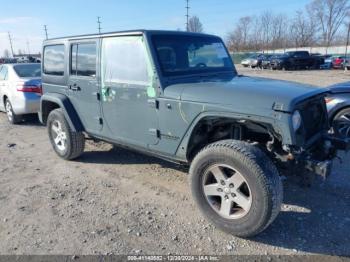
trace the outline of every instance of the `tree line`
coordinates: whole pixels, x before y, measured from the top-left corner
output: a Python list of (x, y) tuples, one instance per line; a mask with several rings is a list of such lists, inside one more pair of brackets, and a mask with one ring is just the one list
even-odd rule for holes
[(239, 52), (244, 51), (252, 51), (282, 49), (293, 47), (324, 46), (328, 48), (332, 45), (345, 44), (349, 42), (350, 18), (350, 7), (349, 0), (312, 0), (309, 4), (305, 6), (305, 9), (296, 11), (294, 15), (290, 16), (283, 14), (276, 14), (270, 11), (266, 11), (257, 16), (245, 16), (240, 18), (232, 31), (227, 35), (227, 45), (231, 51)]

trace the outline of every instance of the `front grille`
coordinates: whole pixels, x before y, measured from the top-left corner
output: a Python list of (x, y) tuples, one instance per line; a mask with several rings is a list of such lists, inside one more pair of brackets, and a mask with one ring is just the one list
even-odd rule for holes
[(323, 96), (309, 101), (303, 102), (299, 108), (300, 113), (302, 118), (302, 128), (297, 132), (304, 137), (304, 141), (308, 141), (312, 137), (321, 132), (327, 130), (328, 126), (328, 118), (326, 106), (325, 101)]

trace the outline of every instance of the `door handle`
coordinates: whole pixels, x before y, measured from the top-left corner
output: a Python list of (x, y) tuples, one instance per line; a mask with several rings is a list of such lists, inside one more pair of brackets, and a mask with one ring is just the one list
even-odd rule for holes
[(74, 85), (70, 85), (69, 88), (70, 90), (75, 91), (79, 91), (82, 89), (78, 86), (76, 85), (78, 84), (72, 84)]

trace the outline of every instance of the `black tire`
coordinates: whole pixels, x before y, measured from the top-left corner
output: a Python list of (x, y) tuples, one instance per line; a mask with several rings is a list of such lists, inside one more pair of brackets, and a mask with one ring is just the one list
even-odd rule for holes
[[(220, 229), (233, 235), (241, 237), (251, 237), (263, 231), (272, 223), (279, 213), (283, 197), (283, 189), (279, 174), (277, 169), (270, 159), (258, 148), (245, 142), (230, 140), (224, 140), (209, 145), (199, 152), (194, 159), (190, 168), (190, 181), (192, 193), (195, 200), (200, 209), (207, 219)], [(242, 217), (234, 219), (229, 219), (222, 216), (210, 205), (204, 192), (204, 175), (211, 167), (219, 164), (228, 165), (234, 167), (244, 178), (249, 186), (251, 193), (251, 206), (247, 214)]]
[(20, 115), (15, 114), (15, 112), (13, 110), (12, 105), (9, 99), (7, 97), (5, 100), (5, 111), (7, 115), (8, 120), (10, 124), (17, 124), (21, 122), (22, 118)]
[[(66, 160), (72, 160), (77, 158), (84, 152), (85, 142), (85, 135), (81, 132), (76, 132), (72, 131), (66, 119), (62, 109), (59, 108), (51, 111), (48, 117), (47, 124), (49, 138), (52, 145), (54, 149), (58, 156)], [(58, 133), (55, 133), (53, 126), (57, 127), (58, 123), (60, 126), (60, 130), (65, 133), (65, 143), (61, 143), (60, 145), (55, 143), (55, 138), (54, 136)], [(64, 144), (66, 146), (61, 146)]]

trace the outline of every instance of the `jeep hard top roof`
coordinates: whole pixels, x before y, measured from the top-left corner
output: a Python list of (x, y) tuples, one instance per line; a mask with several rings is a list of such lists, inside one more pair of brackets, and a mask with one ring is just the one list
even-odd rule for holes
[(72, 40), (87, 39), (92, 38), (107, 37), (112, 36), (133, 35), (137, 35), (148, 34), (152, 35), (155, 34), (160, 35), (164, 34), (164, 35), (168, 34), (175, 35), (190, 35), (195, 36), (214, 37), (219, 38), (218, 36), (214, 35), (207, 34), (201, 33), (186, 32), (182, 31), (160, 30), (150, 30), (141, 29), (137, 30), (119, 31), (113, 32), (109, 32), (98, 34), (90, 34), (71, 36), (52, 38), (43, 41), (44, 44), (51, 42), (49, 41), (66, 40)]

